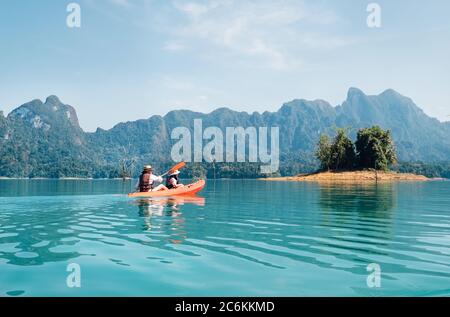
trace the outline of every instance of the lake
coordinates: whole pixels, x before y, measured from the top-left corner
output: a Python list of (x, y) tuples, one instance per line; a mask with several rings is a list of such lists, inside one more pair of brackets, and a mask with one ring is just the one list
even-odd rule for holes
[[(250, 180), (226, 180), (208, 181), (204, 190), (195, 198), (149, 200), (128, 198), (125, 194), (131, 190), (134, 181), (108, 180), (0, 180), (0, 296), (114, 296), (118, 295), (205, 296), (450, 296), (450, 182), (440, 181), (420, 183), (366, 184), (355, 185), (273, 182)], [(72, 271), (67, 270), (74, 264), (80, 268), (80, 287), (68, 287), (67, 280)], [(373, 263), (378, 265), (381, 271), (379, 287), (369, 287), (368, 280), (373, 273), (367, 266)]]

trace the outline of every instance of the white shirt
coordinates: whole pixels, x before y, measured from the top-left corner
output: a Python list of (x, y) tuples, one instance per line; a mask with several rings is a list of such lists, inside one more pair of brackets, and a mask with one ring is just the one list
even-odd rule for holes
[[(160, 176), (156, 176), (158, 175), (151, 174), (150, 177), (150, 182), (151, 180), (150, 184), (153, 185), (155, 181), (156, 182), (161, 182), (159, 183), (163, 182), (163, 178)], [(139, 178), (135, 186), (136, 189), (139, 190)]]

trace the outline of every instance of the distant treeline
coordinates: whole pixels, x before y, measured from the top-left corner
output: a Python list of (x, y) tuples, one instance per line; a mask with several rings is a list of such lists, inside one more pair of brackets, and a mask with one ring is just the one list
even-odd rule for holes
[(391, 169), (404, 173), (412, 173), (426, 176), (432, 178), (450, 178), (450, 162), (425, 163), (423, 162), (400, 162), (395, 166)]
[[(206, 178), (210, 179), (231, 178), (235, 179), (244, 178), (261, 178), (275, 176), (287, 176), (296, 175), (302, 173), (309, 173), (317, 171), (319, 165), (317, 161), (313, 159), (296, 160), (302, 156), (300, 155), (294, 156), (281, 163), (279, 172), (275, 174), (261, 174), (260, 169), (260, 164), (256, 163), (188, 163), (186, 167), (182, 169), (182, 178)], [(124, 172), (119, 164), (114, 166), (108, 165), (103, 167), (79, 164), (75, 164), (72, 162), (66, 162), (66, 164), (56, 164), (51, 168), (52, 172), (44, 176), (52, 178), (70, 177), (93, 178), (108, 178), (137, 177), (139, 176), (141, 165), (137, 165), (129, 171)], [(429, 163), (419, 162), (398, 162), (397, 164), (389, 166), (391, 170), (407, 173), (411, 173), (418, 174), (433, 178), (433, 177), (450, 178), (450, 162)], [(151, 162), (155, 168), (155, 172), (161, 174), (171, 167), (171, 163), (153, 163)], [(40, 176), (29, 175), (31, 178)]]
[[(181, 171), (182, 178), (197, 178), (218, 179), (222, 178), (241, 179), (243, 178), (250, 179), (281, 176), (290, 176), (305, 173), (316, 172), (319, 166), (316, 160), (300, 161), (295, 160), (293, 155), (291, 160), (283, 162), (280, 166), (279, 172), (274, 174), (262, 174), (260, 170), (260, 164), (256, 163), (189, 163)], [(432, 178), (450, 178), (450, 162), (431, 163), (433, 164), (421, 162), (399, 162), (396, 164), (390, 165), (389, 169), (395, 171), (406, 173), (412, 173), (426, 176)], [(103, 178), (118, 178), (123, 177), (119, 168), (111, 168), (102, 175)], [(155, 166), (159, 166), (154, 170), (158, 173), (163, 173), (166, 169), (170, 168), (170, 164), (166, 163)], [(130, 176), (137, 177), (141, 169), (137, 168)]]

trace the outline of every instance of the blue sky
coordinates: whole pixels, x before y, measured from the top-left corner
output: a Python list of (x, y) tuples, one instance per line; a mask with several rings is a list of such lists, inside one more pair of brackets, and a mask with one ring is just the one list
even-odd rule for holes
[[(389, 87), (411, 98), (430, 115), (446, 121), (450, 118), (450, 0), (425, 1), (403, 0), (376, 1), (382, 8), (382, 28), (368, 28), (366, 7), (371, 1), (349, 0), (318, 0), (314, 1), (286, 0), (205, 0), (201, 1), (161, 0), (84, 0), (74, 1), (52, 0), (29, 1), (21, 0), (5, 0), (0, 2), (0, 109), (7, 113), (17, 106), (35, 98), (44, 99), (53, 93), (76, 108), (82, 127), (89, 132), (99, 127), (108, 128), (119, 122), (139, 119), (181, 108), (205, 112), (224, 106), (241, 111), (276, 111), (283, 103), (296, 98), (325, 99), (335, 106), (344, 100), (349, 87), (357, 87), (369, 94), (378, 94)], [(66, 5), (76, 1), (81, 7), (81, 29), (71, 29), (66, 26)]]

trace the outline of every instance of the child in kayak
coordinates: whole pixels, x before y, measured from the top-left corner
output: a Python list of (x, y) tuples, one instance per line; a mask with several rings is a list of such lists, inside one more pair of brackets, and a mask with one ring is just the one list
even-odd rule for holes
[(151, 165), (145, 165), (141, 174), (138, 182), (136, 185), (136, 190), (140, 192), (146, 192), (163, 190), (167, 190), (168, 188), (162, 184), (158, 185), (159, 186), (154, 187), (155, 182), (160, 182), (160, 184), (163, 180), (161, 176), (157, 176), (153, 174), (153, 169)]
[(170, 174), (169, 175), (166, 181), (166, 188), (168, 189), (172, 189), (182, 187), (185, 185), (179, 183), (178, 175), (180, 174), (179, 170), (176, 170)]

